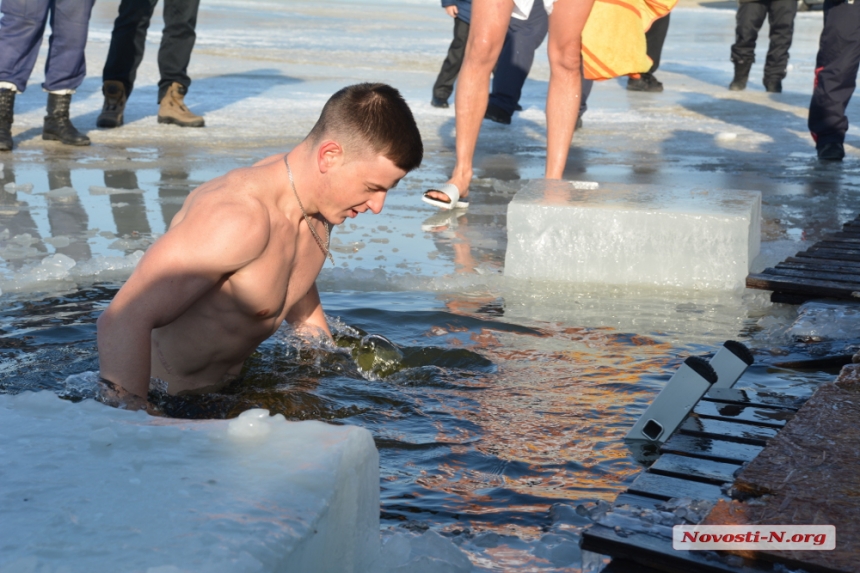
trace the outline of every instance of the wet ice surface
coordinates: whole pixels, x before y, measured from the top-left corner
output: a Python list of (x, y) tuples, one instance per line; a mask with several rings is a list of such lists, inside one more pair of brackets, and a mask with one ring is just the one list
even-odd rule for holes
[[(763, 392), (806, 394), (829, 375), (770, 368), (769, 361), (845, 348), (833, 342), (802, 343), (792, 333), (797, 307), (770, 304), (767, 293), (577, 287), (504, 278), (508, 203), (526, 180), (541, 177), (544, 163), (546, 56), (541, 50), (521, 101), (524, 108), (508, 127), (485, 122), (478, 149), (470, 209), (467, 213), (440, 214), (418, 198), (425, 186), (442, 182), (453, 164), (453, 111), (429, 106), (430, 89), (450, 40), (451, 22), (434, 2), (242, 2), (215, 0), (201, 6), (198, 43), (192, 61), (189, 106), (206, 117), (206, 129), (186, 129), (156, 124), (158, 18), (121, 130), (96, 130), (101, 101), (99, 76), (118, 2), (97, 2), (87, 56), (91, 72), (71, 104), (74, 122), (94, 140), (90, 148), (72, 148), (40, 140), (45, 95), (38, 89), (44, 60), (40, 60), (28, 91), (16, 99), (15, 152), (0, 155), (0, 330), (0, 392), (45, 389), (65, 394), (68, 375), (97, 369), (94, 321), (149, 244), (164, 231), (188, 192), (204, 181), (295, 145), (313, 124), (326, 98), (337, 88), (359, 81), (387, 81), (401, 89), (415, 112), (426, 146), (425, 164), (390, 193), (382, 216), (351, 219), (335, 230), (332, 241), (336, 267), (327, 264), (319, 280), (326, 312), (350, 328), (338, 349), (302, 345), (287, 331), (278, 332), (253, 360), (244, 384), (207, 400), (166, 404), (177, 417), (224, 417), (262, 406), (293, 419), (320, 419), (360, 425), (373, 431), (380, 452), (383, 537), (395, 567), (455, 569), (462, 561), (428, 529), (467, 552), (476, 570), (579, 570), (600, 560), (577, 552), (576, 541), (585, 521), (557, 508), (613, 500), (642, 468), (620, 440), (687, 355), (712, 352), (727, 338), (738, 338), (754, 348), (758, 361), (740, 382)], [(728, 92), (735, 9), (696, 9), (685, 4), (674, 11), (658, 77), (667, 85), (664, 94), (627, 93), (621, 80), (595, 86), (583, 129), (575, 135), (566, 178), (611, 183), (760, 191), (762, 195), (762, 253), (753, 268), (760, 269), (800, 250), (857, 215), (860, 137), (849, 130), (844, 164), (819, 165), (805, 123), (821, 13), (798, 14), (790, 70), (782, 94), (766, 94), (758, 81), (766, 47), (762, 41), (747, 92)], [(376, 334), (390, 339), (396, 349), (381, 363), (361, 349), (364, 336)], [(849, 118), (860, 118), (856, 97), (848, 109)], [(437, 553), (451, 556), (443, 564), (428, 562)]]

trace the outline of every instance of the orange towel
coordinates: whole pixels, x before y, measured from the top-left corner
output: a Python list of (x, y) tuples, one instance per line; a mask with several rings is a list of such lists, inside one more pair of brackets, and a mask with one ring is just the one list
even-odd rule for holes
[(676, 4), (678, 0), (595, 0), (594, 4), (582, 34), (582, 55), (584, 75), (585, 79), (603, 80), (633, 73), (647, 72), (653, 63), (646, 53), (645, 33), (654, 21), (668, 13)]

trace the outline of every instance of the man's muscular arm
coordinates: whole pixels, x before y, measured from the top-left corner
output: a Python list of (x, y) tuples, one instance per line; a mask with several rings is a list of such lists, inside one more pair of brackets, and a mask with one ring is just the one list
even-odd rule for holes
[(304, 297), (297, 302), (290, 310), (285, 318), (293, 327), (308, 326), (315, 327), (322, 330), (330, 337), (332, 336), (327, 324), (317, 288), (315, 282)]
[(138, 396), (147, 397), (151, 365), (151, 331), (175, 320), (208, 291), (230, 274), (246, 265), (262, 253), (268, 240), (268, 219), (264, 207), (252, 200), (227, 200), (211, 195), (205, 195), (193, 200), (183, 208), (184, 216), (150, 247), (131, 276), (98, 320), (98, 344), (101, 376)]

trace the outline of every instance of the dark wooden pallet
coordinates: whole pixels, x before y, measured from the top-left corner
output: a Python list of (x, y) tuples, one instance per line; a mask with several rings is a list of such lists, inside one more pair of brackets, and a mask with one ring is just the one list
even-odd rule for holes
[(827, 298), (860, 301), (860, 217), (845, 224), (842, 231), (829, 235), (806, 250), (760, 273), (750, 274), (746, 280), (746, 287), (772, 291), (771, 300), (775, 302), (799, 304), (812, 299)]
[[(673, 435), (660, 447), (657, 460), (636, 477), (625, 492), (617, 496), (612, 508), (629, 513), (630, 507), (645, 510), (659, 509), (658, 505), (672, 498), (688, 497), (694, 499), (715, 501), (726, 497), (724, 489), (734, 481), (734, 476), (744, 463), (751, 461), (794, 414), (804, 401), (802, 397), (776, 397), (758, 393), (755, 389), (733, 388), (711, 392), (696, 405), (691, 414)], [(687, 573), (691, 571), (718, 573), (746, 571), (753, 573), (767, 570), (769, 566), (756, 567), (747, 563), (743, 567), (714, 559), (713, 553), (673, 550), (671, 539), (605, 526), (598, 523), (583, 530), (581, 545), (583, 549), (612, 557), (612, 563), (603, 571), (616, 573), (649, 572)]]

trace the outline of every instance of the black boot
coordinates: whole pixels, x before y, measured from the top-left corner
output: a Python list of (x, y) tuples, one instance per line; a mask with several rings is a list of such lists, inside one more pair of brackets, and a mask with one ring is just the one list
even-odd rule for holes
[(775, 78), (766, 78), (763, 80), (763, 84), (767, 92), (772, 93), (782, 93), (782, 88), (781, 79)]
[(44, 119), (43, 133), (42, 138), (46, 140), (56, 140), (68, 145), (83, 146), (91, 145), (90, 139), (75, 128), (69, 119), (69, 110), (71, 99), (71, 94), (62, 94), (48, 93), (47, 114)]
[(15, 95), (15, 91), (8, 89), (0, 89), (0, 151), (7, 151), (11, 150), (13, 146), (13, 142), (11, 134), (11, 126), (13, 122), (13, 116)]
[(745, 89), (747, 84), (748, 78), (753, 62), (749, 60), (749, 62), (734, 62), (735, 70), (735, 75), (729, 87), (729, 90), (734, 91), (741, 91)]

